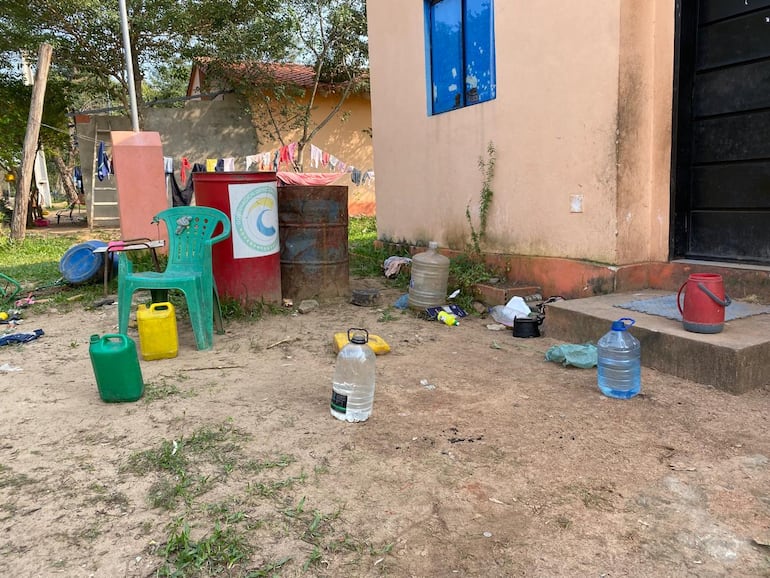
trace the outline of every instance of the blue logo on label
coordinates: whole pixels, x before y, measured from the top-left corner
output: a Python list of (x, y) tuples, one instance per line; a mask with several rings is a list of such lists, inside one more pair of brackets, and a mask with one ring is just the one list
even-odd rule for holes
[(235, 231), (242, 242), (253, 250), (266, 254), (276, 253), (278, 249), (278, 222), (276, 192), (274, 187), (261, 185), (252, 189), (245, 194), (237, 205), (233, 221)]

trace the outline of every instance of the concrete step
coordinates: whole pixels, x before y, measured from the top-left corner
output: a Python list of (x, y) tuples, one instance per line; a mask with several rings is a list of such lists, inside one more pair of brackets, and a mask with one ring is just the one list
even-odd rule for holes
[(568, 343), (595, 342), (610, 329), (612, 321), (624, 317), (634, 318), (637, 323), (629, 330), (642, 344), (642, 365), (679, 377), (718, 388), (737, 395), (770, 384), (770, 314), (762, 314), (726, 322), (722, 332), (715, 334), (701, 334), (684, 331), (682, 322), (616, 307), (618, 304), (670, 294), (670, 291), (641, 290), (628, 293), (618, 293), (586, 298), (560, 301), (547, 305), (544, 329), (549, 337)]

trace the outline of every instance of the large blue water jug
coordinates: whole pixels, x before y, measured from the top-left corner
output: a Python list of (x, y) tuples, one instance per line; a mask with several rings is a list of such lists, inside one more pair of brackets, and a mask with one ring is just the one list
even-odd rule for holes
[(636, 322), (630, 318), (622, 318), (612, 323), (611, 330), (602, 337), (597, 343), (598, 357), (598, 386), (602, 393), (610, 397), (622, 399), (627, 399), (639, 394), (641, 387), (641, 347), (640, 342), (626, 330)]

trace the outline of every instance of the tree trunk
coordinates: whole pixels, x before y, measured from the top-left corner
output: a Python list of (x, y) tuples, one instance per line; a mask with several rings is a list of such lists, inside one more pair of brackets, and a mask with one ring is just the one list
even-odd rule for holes
[(52, 154), (54, 163), (58, 170), (63, 188), (69, 204), (78, 203), (78, 193), (73, 180), (71, 172), (65, 164), (61, 156), (58, 153)]
[(52, 46), (43, 42), (40, 47), (38, 55), (37, 68), (23, 148), (22, 162), (14, 206), (14, 210), (11, 228), (11, 238), (24, 241), (26, 232), (26, 224), (30, 200), (30, 192), (34, 163), (38, 141), (45, 94), (52, 53)]

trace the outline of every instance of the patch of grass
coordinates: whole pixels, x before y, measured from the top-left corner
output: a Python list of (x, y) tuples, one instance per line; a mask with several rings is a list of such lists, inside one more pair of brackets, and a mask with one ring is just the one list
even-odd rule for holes
[(250, 460), (241, 466), (241, 470), (249, 472), (258, 473), (266, 469), (283, 468), (287, 467), (297, 460), (294, 456), (286, 454), (280, 454), (277, 457), (263, 460)]
[[(374, 243), (377, 239), (376, 222), (375, 217), (351, 217), (349, 221), (348, 231), (349, 249), (349, 264), (351, 276), (362, 278), (383, 277), (383, 263), (389, 256), (410, 256), (406, 247), (400, 250), (397, 255), (393, 255), (388, 248), (377, 248)], [(409, 268), (402, 268), (398, 275), (393, 279), (387, 281), (390, 286), (404, 288), (408, 287), (410, 276)]]
[(297, 476), (293, 476), (280, 480), (261, 482), (250, 482), (247, 486), (247, 492), (253, 495), (257, 495), (261, 497), (269, 498), (273, 497), (283, 490), (292, 488), (297, 483), (304, 483), (308, 477), (304, 472)]
[(216, 524), (212, 532), (197, 540), (192, 539), (190, 528), (187, 522), (181, 519), (172, 523), (169, 536), (161, 551), (165, 559), (161, 566), (157, 571), (157, 576), (211, 576), (223, 574), (230, 575), (233, 569), (249, 558), (252, 548), (245, 537), (232, 526)]
[(19, 474), (14, 472), (10, 467), (0, 464), (0, 488), (16, 488), (35, 483), (35, 480), (31, 479), (25, 474)]
[[(170, 397), (177, 396), (187, 398), (197, 394), (193, 391), (180, 389), (177, 384), (168, 382), (166, 378), (162, 377), (157, 383), (153, 382), (149, 382), (145, 384), (143, 399), (144, 403), (149, 403)], [(178, 379), (184, 380), (189, 378), (181, 374)]]
[(230, 420), (216, 427), (205, 426), (197, 430), (188, 438), (181, 437), (177, 440), (164, 440), (157, 447), (131, 454), (123, 470), (140, 476), (153, 472), (158, 473), (159, 477), (149, 490), (148, 501), (156, 508), (173, 509), (180, 499), (186, 503), (191, 503), (192, 499), (209, 491), (213, 486), (215, 480), (208, 475), (202, 475), (202, 469), (211, 465), (219, 466), (220, 476), (224, 478), (232, 471), (241, 455), (242, 449), (238, 442), (249, 436), (233, 427)]
[(395, 318), (393, 314), (393, 307), (389, 306), (382, 310), (380, 315), (377, 320), (379, 322), (386, 322), (393, 321)]
[(255, 301), (245, 305), (239, 300), (227, 297), (221, 297), (220, 303), (222, 314), (225, 319), (235, 319), (251, 321), (257, 321), (268, 315), (286, 315), (291, 313), (291, 310), (280, 306), (262, 301)]

